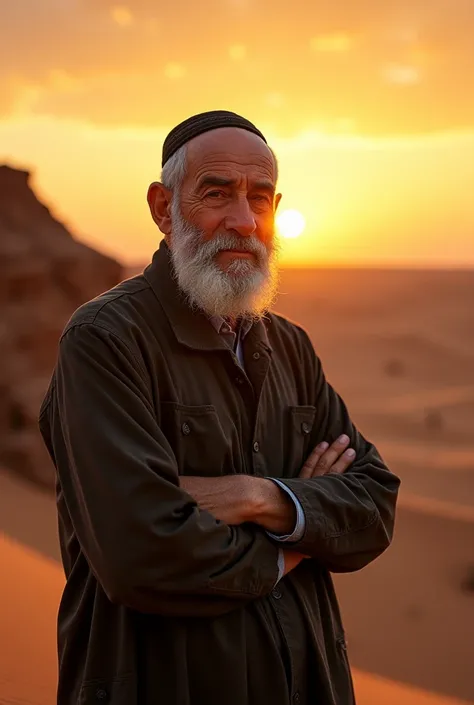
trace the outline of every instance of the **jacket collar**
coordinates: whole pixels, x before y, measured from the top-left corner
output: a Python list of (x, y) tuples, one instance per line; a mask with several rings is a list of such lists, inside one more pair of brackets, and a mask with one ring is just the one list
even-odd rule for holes
[(231, 330), (228, 323), (224, 317), (220, 316), (213, 316), (209, 318), (211, 323), (218, 333), (222, 334), (223, 330), (227, 327), (229, 331), (239, 335), (240, 339), (243, 340), (252, 328), (253, 324), (252, 320), (246, 319), (240, 321), (236, 330), (232, 331)]
[[(172, 266), (170, 252), (166, 242), (162, 240), (159, 248), (154, 254), (151, 264), (145, 270), (143, 274), (163, 308), (178, 342), (190, 348), (198, 350), (229, 350), (228, 344), (212, 324), (207, 315), (202, 312), (193, 310), (186, 302), (183, 294), (179, 288), (172, 272)], [(266, 327), (262, 320), (252, 326), (252, 338), (271, 353), (271, 348), (268, 338)]]

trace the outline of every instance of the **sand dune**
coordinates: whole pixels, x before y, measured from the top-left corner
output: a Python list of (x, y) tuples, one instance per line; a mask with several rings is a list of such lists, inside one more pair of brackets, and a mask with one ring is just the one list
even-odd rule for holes
[(465, 701), (437, 695), (417, 688), (408, 687), (405, 685), (369, 674), (354, 669), (354, 679), (358, 705), (468, 705)]
[(472, 677), (472, 656), (474, 644), (474, 593), (470, 587), (473, 567), (474, 523), (471, 516), (451, 516), (441, 507), (431, 506), (428, 512), (423, 504), (407, 506), (401, 499), (394, 542), (388, 551), (378, 560), (356, 574), (335, 576), (336, 587), (341, 603), (352, 665), (356, 668), (425, 689), (474, 701), (474, 685)]
[[(402, 393), (392, 399), (385, 400), (384, 405), (384, 412), (391, 412), (408, 413), (422, 409), (421, 410), (434, 406), (446, 408), (450, 406), (456, 406), (463, 403), (474, 404), (474, 385), (457, 385), (455, 386), (443, 386), (438, 388)], [(357, 405), (359, 409), (370, 411), (380, 411), (380, 404), (368, 403), (366, 399)]]
[(56, 613), (64, 579), (61, 567), (54, 561), (46, 559), (28, 548), (0, 535), (0, 564), (9, 568), (3, 571), (0, 583), (0, 623), (1, 645), (0, 674), (0, 703), (10, 705), (52, 705), (55, 696), (56, 664)]

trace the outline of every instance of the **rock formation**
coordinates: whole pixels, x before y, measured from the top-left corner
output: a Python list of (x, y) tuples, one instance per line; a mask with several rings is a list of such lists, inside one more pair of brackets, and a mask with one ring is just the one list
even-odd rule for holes
[(29, 173), (0, 165), (0, 465), (47, 488), (54, 488), (54, 471), (39, 434), (37, 423), (39, 406), (47, 388), (56, 357), (58, 340), (65, 323), (79, 305), (118, 283), (124, 277), (121, 265), (114, 260), (77, 241), (36, 197), (29, 184)]

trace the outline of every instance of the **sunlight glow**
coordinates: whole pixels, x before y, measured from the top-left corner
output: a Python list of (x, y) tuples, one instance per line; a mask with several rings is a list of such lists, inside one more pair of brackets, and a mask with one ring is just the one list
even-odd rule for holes
[(123, 6), (114, 6), (111, 11), (112, 18), (117, 25), (124, 27), (126, 27), (132, 24), (133, 20), (133, 16), (131, 12), (127, 7)]
[(310, 44), (311, 50), (316, 52), (341, 53), (349, 51), (352, 47), (353, 43), (352, 37), (343, 32), (329, 34), (316, 36), (311, 39)]
[(166, 77), (171, 80), (177, 80), (181, 79), (185, 76), (187, 72), (185, 67), (181, 64), (173, 62), (169, 62), (165, 67), (164, 72)]
[(247, 54), (247, 49), (245, 45), (241, 44), (235, 44), (229, 47), (229, 54), (230, 58), (234, 61), (241, 61), (245, 59)]
[(383, 69), (383, 77), (390, 83), (407, 86), (419, 84), (422, 79), (421, 72), (415, 67), (410, 65), (390, 64)]
[(282, 212), (276, 219), (276, 223), (279, 231), (282, 237), (290, 239), (296, 238), (301, 235), (306, 225), (305, 219), (299, 211), (293, 209), (289, 209)]

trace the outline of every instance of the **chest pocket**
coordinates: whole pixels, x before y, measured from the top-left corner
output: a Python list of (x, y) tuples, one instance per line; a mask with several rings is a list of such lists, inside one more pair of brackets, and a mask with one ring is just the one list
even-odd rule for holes
[(316, 414), (316, 407), (312, 406), (290, 406), (288, 410), (289, 417), (287, 426), (288, 430), (286, 459), (285, 466), (285, 475), (288, 477), (296, 477), (301, 469), (308, 456), (313, 449), (310, 446)]
[(174, 451), (180, 475), (218, 476), (235, 472), (232, 454), (235, 429), (228, 427), (225, 432), (214, 406), (210, 405), (196, 406), (188, 406), (170, 402), (161, 404), (161, 426), (163, 431)]

